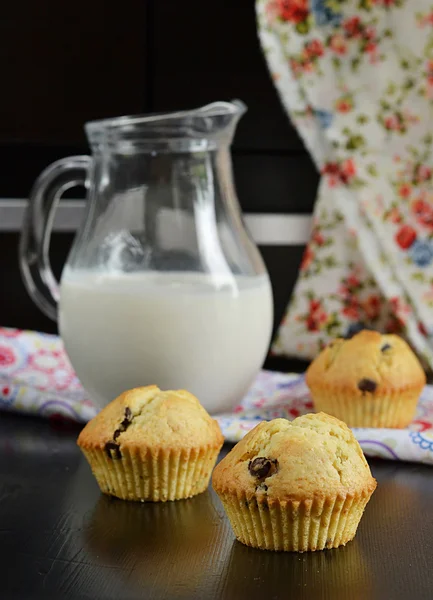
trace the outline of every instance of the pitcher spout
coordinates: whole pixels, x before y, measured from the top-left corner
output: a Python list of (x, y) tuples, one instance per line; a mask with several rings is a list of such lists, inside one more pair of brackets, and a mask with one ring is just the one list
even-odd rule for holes
[(209, 134), (224, 137), (229, 144), (232, 139), (238, 122), (247, 110), (247, 106), (239, 99), (235, 99), (230, 102), (226, 102), (222, 101), (214, 102), (199, 108), (191, 112), (205, 119), (205, 129), (208, 130)]
[[(187, 151), (203, 149), (209, 149), (220, 144), (230, 144), (232, 140), (238, 121), (248, 108), (241, 100), (236, 99), (230, 102), (218, 101), (195, 109), (165, 113), (146, 115), (126, 116), (89, 122), (84, 126), (91, 146), (94, 151), (109, 147), (115, 147), (119, 150), (129, 153), (133, 150), (156, 151)], [(200, 142), (191, 146), (188, 141)]]

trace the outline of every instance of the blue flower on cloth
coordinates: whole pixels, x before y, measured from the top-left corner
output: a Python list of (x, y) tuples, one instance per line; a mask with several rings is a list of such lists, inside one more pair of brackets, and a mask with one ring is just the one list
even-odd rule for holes
[(318, 120), (322, 129), (327, 129), (332, 123), (333, 119), (333, 115), (331, 112), (321, 109), (313, 109), (314, 114)]
[(320, 26), (325, 25), (331, 25), (335, 27), (339, 26), (341, 22), (342, 17), (340, 13), (334, 11), (329, 5), (329, 0), (310, 0), (310, 9), (314, 16), (316, 24)]
[(431, 242), (426, 241), (416, 240), (412, 245), (409, 250), (409, 254), (411, 258), (416, 265), (420, 267), (425, 267), (429, 265), (433, 260), (433, 247)]
[(424, 433), (426, 432), (410, 432), (410, 436), (413, 442), (424, 450), (429, 450), (433, 452), (433, 440), (432, 436), (430, 432)]

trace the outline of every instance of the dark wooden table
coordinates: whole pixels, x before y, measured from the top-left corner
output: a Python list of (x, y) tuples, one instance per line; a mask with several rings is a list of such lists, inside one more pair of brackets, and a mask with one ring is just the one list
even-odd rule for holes
[(75, 444), (77, 430), (58, 430), (47, 422), (28, 418), (0, 414), (0, 599), (67, 599), (112, 600), (179, 598), (252, 600), (291, 599), (368, 600), (433, 599), (433, 467), (373, 460), (371, 466), (379, 485), (367, 509), (355, 540), (345, 548), (305, 554), (265, 552), (248, 548), (235, 541), (219, 500), (211, 490), (191, 500), (162, 504), (146, 504), (122, 502), (101, 495), (85, 461)]

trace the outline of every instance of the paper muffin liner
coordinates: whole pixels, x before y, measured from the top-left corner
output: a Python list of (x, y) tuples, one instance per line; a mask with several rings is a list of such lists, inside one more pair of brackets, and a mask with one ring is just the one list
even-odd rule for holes
[(380, 395), (376, 394), (352, 395), (348, 392), (329, 389), (318, 390), (313, 388), (311, 391), (314, 407), (317, 412), (322, 411), (338, 418), (346, 423), (349, 427), (398, 428), (405, 428), (413, 419), (416, 412), (416, 407), (422, 388), (417, 386), (417, 388), (399, 392), (397, 391)]
[(115, 496), (121, 499), (140, 501), (164, 501), (188, 498), (207, 490), (211, 473), (219, 453), (219, 447), (210, 447), (188, 450), (178, 450), (162, 449), (158, 451), (152, 451), (148, 449), (139, 449), (120, 446), (118, 451), (114, 453), (101, 448), (81, 448), (103, 493)]
[(249, 499), (244, 495), (227, 492), (219, 494), (237, 539), (244, 544), (257, 548), (276, 551), (295, 551), (300, 552), (320, 550), (337, 547), (345, 544), (353, 539), (364, 510), (373, 490), (366, 490), (358, 494), (323, 498), (316, 498), (300, 501), (273, 501), (269, 503), (265, 500), (255, 497)]

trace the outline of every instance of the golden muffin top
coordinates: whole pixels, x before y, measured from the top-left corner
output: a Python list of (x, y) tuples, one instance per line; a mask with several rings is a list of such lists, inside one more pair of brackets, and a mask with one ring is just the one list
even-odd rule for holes
[(82, 448), (104, 448), (109, 455), (119, 453), (121, 446), (126, 443), (128, 447), (147, 448), (157, 451), (163, 449), (180, 450), (192, 450), (205, 447), (221, 447), (223, 439), (218, 423), (211, 418), (195, 396), (184, 390), (162, 391), (155, 385), (131, 389), (123, 393), (109, 404), (84, 427), (76, 443)]
[(393, 390), (404, 391), (417, 386), (421, 387), (425, 385), (426, 379), (425, 374), (417, 358), (405, 341), (397, 335), (383, 335), (375, 331), (363, 330), (350, 339), (337, 339), (331, 342), (316, 358), (307, 369), (306, 376), (306, 382), (309, 387), (330, 387), (348, 391), (358, 394), (387, 392)]
[(267, 422), (262, 422), (246, 435), (216, 467), (213, 474), (213, 486), (220, 494), (236, 492), (240, 497), (252, 498), (269, 503), (290, 500), (320, 499), (333, 498), (338, 495), (371, 493), (377, 485), (362, 451), (352, 432), (344, 423), (333, 417), (324, 413), (303, 415), (292, 421), (277, 419)]

